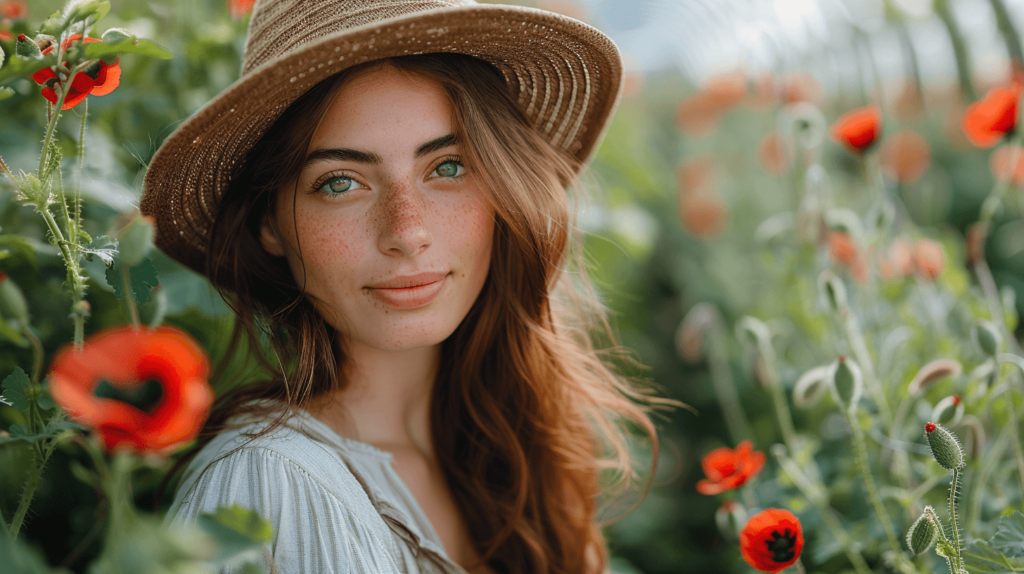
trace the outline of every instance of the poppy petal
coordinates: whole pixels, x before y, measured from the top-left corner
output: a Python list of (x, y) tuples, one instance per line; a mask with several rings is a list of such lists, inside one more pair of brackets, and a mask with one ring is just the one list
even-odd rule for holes
[(107, 66), (107, 65), (102, 66), (100, 72), (97, 76), (97, 82), (91, 93), (92, 95), (101, 96), (106, 95), (113, 91), (119, 84), (119, 80), (121, 73), (119, 63)]

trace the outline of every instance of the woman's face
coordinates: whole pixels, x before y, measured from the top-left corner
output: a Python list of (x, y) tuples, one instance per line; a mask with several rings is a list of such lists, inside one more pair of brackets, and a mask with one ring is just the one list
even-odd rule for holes
[(348, 80), (336, 95), (314, 137), (298, 179), (278, 191), (275, 214), (277, 231), (264, 222), (260, 240), (269, 254), (285, 256), (300, 289), (305, 271), (305, 290), (327, 322), (340, 331), (350, 345), (363, 345), (382, 350), (402, 350), (438, 344), (454, 332), (477, 298), (489, 272), (494, 212), (473, 176), (463, 165), (453, 134), (451, 106), (442, 88), (430, 79), (402, 76), (390, 68), (362, 71)]

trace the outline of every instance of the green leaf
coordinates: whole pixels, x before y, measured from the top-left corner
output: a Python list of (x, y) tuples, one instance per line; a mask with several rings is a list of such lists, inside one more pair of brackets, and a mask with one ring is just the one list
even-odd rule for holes
[(8, 324), (7, 320), (0, 317), (0, 337), (2, 337), (22, 348), (26, 348), (31, 344), (23, 335), (21, 330)]
[[(129, 274), (134, 301), (142, 305), (148, 302), (153, 287), (159, 285), (157, 269), (149, 258), (144, 258), (142, 262), (129, 268)], [(122, 264), (119, 260), (113, 265), (108, 267), (105, 274), (108, 284), (113, 288), (115, 296), (119, 300), (123, 298), (124, 294), (122, 274)]]
[(971, 543), (964, 552), (965, 565), (971, 573), (991, 573), (1024, 572), (1024, 514), (1015, 510), (1011, 516), (1005, 516), (1000, 519), (995, 535), (988, 541), (979, 540)]
[[(0, 101), (7, 99), (15, 95), (15, 91), (11, 88), (7, 86), (0, 86)], [(2, 50), (0, 50), (0, 54), (2, 54)]]
[[(17, 540), (12, 540), (8, 535), (0, 535), (0, 561), (4, 566), (4, 574), (46, 574), (51, 571), (45, 560), (38, 551)], [(6, 530), (6, 523), (3, 528)]]
[(63, 25), (64, 30), (76, 23), (92, 18), (92, 23), (96, 23), (108, 13), (111, 7), (109, 1), (105, 0), (81, 0), (72, 6), (66, 15)]
[(162, 59), (170, 59), (175, 56), (165, 47), (158, 43), (148, 39), (141, 38), (131, 42), (123, 41), (116, 44), (101, 42), (90, 42), (84, 46), (82, 58), (93, 59), (98, 59), (105, 56), (128, 54), (137, 54)]
[(49, 410), (55, 408), (56, 406), (48, 389), (44, 389), (40, 393), (37, 399), (37, 403), (41, 409), (45, 410)]
[(35, 269), (38, 269), (35, 248), (27, 241), (22, 236), (14, 234), (0, 235), (0, 259), (8, 257), (12, 255), (19, 255)]
[(196, 523), (202, 530), (214, 537), (218, 544), (218, 553), (211, 561), (216, 566), (231, 564), (242, 564), (260, 556), (263, 543), (270, 540), (273, 534), (271, 525), (255, 511), (236, 504), (230, 507), (224, 506), (218, 507), (214, 513), (200, 513)]
[(3, 396), (10, 404), (15, 409), (23, 412), (28, 410), (30, 405), (30, 389), (31, 383), (28, 376), (20, 366), (16, 366), (13, 372), (5, 378), (0, 386), (4, 389)]
[[(0, 85), (9, 83), (14, 80), (23, 77), (29, 76), (42, 69), (55, 65), (57, 61), (56, 53), (52, 52), (40, 58), (22, 58), (14, 54), (10, 55), (0, 70)], [(32, 85), (36, 85), (34, 81)]]
[[(92, 263), (94, 255), (100, 257), (108, 269), (114, 265), (114, 257), (118, 252), (118, 242), (109, 236), (103, 235), (91, 240), (89, 247), (83, 247), (81, 250), (87, 260)], [(81, 237), (84, 239), (89, 237), (85, 230), (80, 230)]]

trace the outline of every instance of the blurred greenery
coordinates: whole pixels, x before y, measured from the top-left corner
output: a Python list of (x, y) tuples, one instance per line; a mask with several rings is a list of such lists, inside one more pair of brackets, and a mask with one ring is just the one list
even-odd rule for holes
[[(638, 85), (625, 94), (586, 180), (593, 198), (581, 214), (592, 275), (622, 342), (647, 366), (639, 373), (700, 412), (679, 411), (658, 421), (660, 452), (654, 489), (638, 509), (606, 529), (616, 573), (749, 572), (736, 547), (716, 526), (715, 514), (723, 498), (789, 509), (799, 515), (808, 539), (803, 561), (809, 572), (848, 572), (841, 543), (828, 533), (826, 519), (771, 457), (762, 474), (743, 489), (715, 497), (697, 494), (701, 457), (715, 447), (736, 445), (720, 408), (710, 356), (717, 353), (734, 383), (756, 448), (763, 451), (784, 440), (757, 360), (732, 336), (731, 327), (743, 316), (761, 317), (773, 331), (779, 381), (788, 392), (804, 371), (848, 351), (841, 326), (829, 315), (816, 290), (819, 271), (834, 268), (821, 245), (759, 239), (754, 231), (770, 216), (796, 211), (803, 187), (802, 170), (792, 167), (780, 177), (767, 172), (757, 157), (762, 137), (777, 128), (780, 106), (729, 105), (706, 134), (679, 130), (679, 103), (703, 90), (672, 70), (629, 76)], [(955, 131), (964, 103), (935, 87), (920, 118), (900, 119), (885, 105), (885, 136), (910, 126), (931, 144), (931, 166), (916, 183), (888, 182), (908, 219), (899, 219), (902, 232), (913, 238), (929, 237), (940, 242), (947, 260), (937, 284), (916, 280), (874, 282), (862, 290), (843, 275), (871, 352), (888, 359), (878, 372), (894, 400), (924, 363), (939, 357), (958, 357), (968, 372), (985, 359), (968, 342), (975, 319), (990, 315), (973, 276), (964, 265), (964, 236), (993, 184), (988, 152), (970, 148)], [(93, 237), (110, 233), (116, 217), (138, 205), (145, 164), (177, 124), (238, 78), (248, 19), (232, 20), (222, 0), (116, 0), (100, 28), (122, 27), (163, 44), (176, 56), (170, 60), (123, 56), (121, 86), (108, 95), (88, 98), (85, 169), (80, 174), (71, 160), (65, 162), (63, 181), (81, 186), (86, 229)], [(94, 489), (74, 478), (76, 465), (90, 464), (79, 448), (64, 444), (49, 461), (26, 522), (23, 539), (50, 563), (79, 572), (98, 554), (105, 511)], [(789, 456), (829, 487), (828, 499), (876, 572), (881, 570), (884, 533), (869, 504), (853, 458), (846, 423), (828, 398), (792, 414), (801, 439)], [(73, 337), (63, 263), (46, 239), (39, 216), (14, 202), (10, 180), (0, 178), (0, 231), (25, 237), (28, 245), (10, 244), (0, 266), (28, 295), (33, 325), (49, 356)], [(149, 254), (158, 273), (159, 295), (139, 307), (144, 323), (164, 308), (164, 322), (188, 330), (218, 363), (224, 352), (233, 317), (206, 280), (154, 250)], [(0, 154), (14, 170), (34, 168), (47, 110), (34, 81), (22, 78), (11, 84), (17, 94), (0, 103)], [(985, 248), (996, 284), (1007, 287), (1009, 324), (1016, 326), (1024, 301), (1012, 295), (1024, 286), (1019, 190), (1012, 189)], [(698, 157), (711, 158), (713, 187), (727, 207), (727, 225), (712, 237), (695, 236), (681, 221), (680, 163)], [(871, 200), (858, 159), (829, 141), (822, 157), (839, 205), (864, 214)], [(1006, 508), (1023, 508), (1012, 464), (995, 468), (986, 497), (973, 497), (980, 519), (971, 534), (988, 538)], [(705, 343), (708, 361), (683, 358), (677, 337), (683, 317), (700, 302), (714, 305), (727, 328), (721, 338)], [(102, 261), (86, 263), (92, 312), (85, 333), (128, 321), (124, 305), (107, 284)], [(0, 447), (0, 512), (13, 515), (32, 453), (24, 443)], [(173, 462), (136, 471), (132, 490), (139, 507), (163, 513), (172, 501), (174, 483), (158, 499), (156, 487)], [(977, 381), (947, 379), (910, 405), (912, 417), (928, 418), (933, 404), (950, 393), (975, 393)], [(83, 104), (64, 113), (58, 140), (65, 158), (75, 158)], [(866, 103), (860, 90), (830, 94), (817, 102), (830, 122), (849, 109)], [(32, 363), (31, 349), (4, 342), (0, 347), (0, 375)], [(913, 474), (926, 480), (943, 474), (926, 456), (910, 455)], [(215, 385), (246, 380), (258, 375), (241, 359)], [(33, 0), (28, 21), (37, 22), (63, 5), (54, 0)], [(1001, 425), (1002, 398), (968, 410)], [(0, 405), (0, 426), (25, 423), (20, 412)], [(944, 487), (936, 486), (922, 500), (941, 508)], [(890, 345), (899, 325), (914, 327), (904, 344)], [(932, 572), (945, 571), (937, 556), (917, 559)], [(895, 524), (902, 533), (914, 518), (900, 515)], [(12, 33), (29, 31), (24, 21), (9, 23)], [(884, 456), (877, 442), (869, 442), (871, 458)], [(891, 508), (907, 506), (893, 488)], [(554, 2), (519, 2), (555, 10)], [(13, 42), (0, 40), (0, 48), (11, 53)], [(966, 493), (976, 488), (968, 474)], [(923, 445), (921, 436), (903, 438)]]

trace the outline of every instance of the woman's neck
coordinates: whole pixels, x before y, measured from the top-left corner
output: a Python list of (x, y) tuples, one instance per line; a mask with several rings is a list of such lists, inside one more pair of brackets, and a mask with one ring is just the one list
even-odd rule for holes
[(384, 351), (353, 343), (347, 350), (349, 359), (345, 373), (349, 384), (311, 409), (311, 413), (341, 435), (370, 444), (384, 450), (414, 447), (429, 460), (433, 459), (429, 419), (432, 393), (439, 366), (441, 345), (398, 351)]

